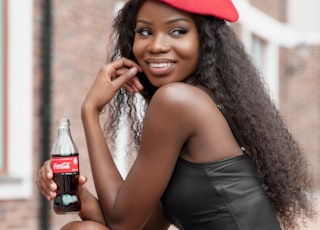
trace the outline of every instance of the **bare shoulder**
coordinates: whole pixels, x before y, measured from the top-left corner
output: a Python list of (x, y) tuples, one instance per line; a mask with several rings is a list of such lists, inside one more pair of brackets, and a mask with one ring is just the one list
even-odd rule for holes
[(164, 106), (175, 107), (182, 109), (184, 108), (189, 110), (193, 108), (196, 109), (201, 109), (204, 105), (205, 107), (209, 104), (207, 103), (212, 104), (212, 101), (208, 94), (201, 89), (195, 86), (188, 84), (180, 82), (174, 82), (176, 83), (171, 83), (161, 87), (156, 92), (151, 101), (151, 104), (160, 104)]
[(150, 123), (160, 122), (165, 126), (174, 128), (179, 130), (182, 132), (191, 134), (197, 133), (205, 127), (206, 127), (209, 119), (217, 122), (216, 118), (220, 116), (217, 108), (208, 94), (203, 90), (195, 86), (180, 82), (178, 83), (170, 83), (158, 89), (150, 102), (146, 117), (152, 118)]
[(161, 141), (167, 146), (171, 146), (167, 143), (172, 143), (171, 147), (177, 145), (175, 149), (175, 153), (180, 153), (181, 147), (187, 140), (204, 132), (208, 125), (208, 120), (215, 116), (215, 111), (217, 108), (207, 93), (198, 87), (184, 83), (170, 83), (158, 89), (151, 99), (144, 121), (144, 125), (143, 140), (147, 140), (155, 144), (155, 140), (159, 141), (159, 138), (152, 138), (152, 133), (157, 132), (157, 137), (161, 136)]

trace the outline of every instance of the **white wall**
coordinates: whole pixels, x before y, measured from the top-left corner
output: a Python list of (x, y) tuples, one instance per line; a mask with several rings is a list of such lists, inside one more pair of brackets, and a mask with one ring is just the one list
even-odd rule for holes
[(0, 200), (5, 199), (21, 199), (30, 197), (34, 182), (32, 179), (32, 109), (32, 48), (32, 14), (33, 0), (8, 0), (9, 30), (9, 41), (8, 54), (9, 58), (8, 65), (8, 114), (8, 175), (0, 177)]
[(313, 33), (320, 33), (320, 1), (318, 0), (289, 0), (288, 3), (288, 16), (289, 24), (296, 28), (300, 31), (302, 32)]

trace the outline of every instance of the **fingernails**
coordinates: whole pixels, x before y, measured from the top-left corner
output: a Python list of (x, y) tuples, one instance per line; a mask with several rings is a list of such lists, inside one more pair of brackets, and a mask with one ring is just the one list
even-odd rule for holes
[(138, 69), (136, 67), (132, 67), (132, 69), (131, 67), (129, 71), (131, 75), (135, 75), (138, 71)]
[(50, 189), (54, 190), (58, 188), (57, 187), (56, 184), (52, 182), (50, 185)]
[(139, 82), (138, 82), (137, 86), (140, 92), (141, 91), (144, 89), (143, 85)]

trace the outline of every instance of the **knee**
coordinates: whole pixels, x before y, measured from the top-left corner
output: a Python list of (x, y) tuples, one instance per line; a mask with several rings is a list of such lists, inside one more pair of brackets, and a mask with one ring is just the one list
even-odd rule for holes
[(71, 230), (78, 229), (80, 230), (81, 228), (81, 222), (79, 221), (73, 221), (75, 222), (71, 222), (63, 226), (60, 230)]
[(110, 230), (110, 229), (103, 225), (97, 222), (91, 221), (73, 221), (63, 226), (60, 230), (86, 230), (90, 229), (99, 230)]
[(75, 226), (77, 222), (71, 222), (61, 227), (60, 230), (70, 230), (75, 228), (74, 224)]

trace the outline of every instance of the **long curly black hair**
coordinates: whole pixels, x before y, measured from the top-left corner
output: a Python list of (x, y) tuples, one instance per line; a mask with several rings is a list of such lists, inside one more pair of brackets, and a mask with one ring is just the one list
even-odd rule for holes
[[(191, 84), (203, 85), (213, 93), (219, 102), (221, 102), (236, 125), (247, 150), (255, 163), (265, 189), (282, 224), (285, 229), (296, 229), (298, 219), (311, 218), (315, 214), (309, 193), (312, 189), (311, 174), (307, 163), (297, 143), (289, 132), (279, 112), (270, 97), (263, 81), (246, 52), (241, 42), (238, 41), (236, 36), (232, 29), (225, 21), (209, 16), (193, 15), (197, 28), (201, 46), (199, 63), (195, 74), (186, 80)], [(141, 72), (139, 77), (145, 88), (140, 98), (121, 89), (108, 108), (110, 121), (104, 127), (109, 135), (112, 130), (111, 139), (115, 139), (119, 129), (120, 117), (127, 115), (127, 126), (131, 127), (133, 143), (138, 149), (143, 121), (143, 115), (152, 96), (156, 90)], [(115, 43), (108, 62), (122, 57), (126, 57), (136, 61), (133, 53), (134, 31), (138, 11), (145, 0), (129, 0), (114, 20), (112, 38)]]

